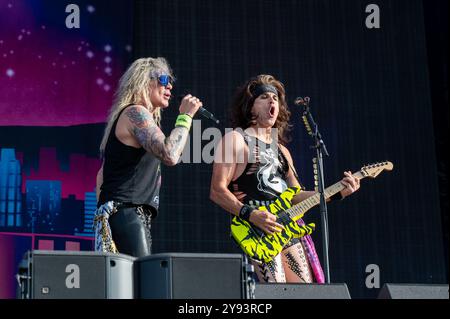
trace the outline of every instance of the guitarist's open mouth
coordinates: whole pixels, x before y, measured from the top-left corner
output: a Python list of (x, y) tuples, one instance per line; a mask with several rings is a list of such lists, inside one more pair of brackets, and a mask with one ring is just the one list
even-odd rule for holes
[(275, 106), (271, 106), (269, 110), (269, 115), (271, 118), (275, 117), (275, 110), (276, 110)]

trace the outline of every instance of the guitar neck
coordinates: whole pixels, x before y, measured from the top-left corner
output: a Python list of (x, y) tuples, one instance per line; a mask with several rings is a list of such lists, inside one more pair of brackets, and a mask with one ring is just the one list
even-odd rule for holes
[[(316, 193), (308, 198), (286, 210), (285, 212), (293, 221), (297, 220), (303, 216), (308, 210), (320, 203), (320, 193)], [(336, 194), (346, 187), (340, 182), (338, 182), (325, 189), (325, 198), (327, 199)], [(354, 177), (361, 179), (365, 177), (359, 170), (357, 173), (353, 174)]]

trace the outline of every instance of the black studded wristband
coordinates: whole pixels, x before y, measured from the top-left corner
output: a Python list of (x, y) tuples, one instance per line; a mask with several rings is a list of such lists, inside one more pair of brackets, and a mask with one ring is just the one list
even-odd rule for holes
[(244, 204), (240, 210), (239, 213), (239, 217), (244, 220), (249, 221), (250, 215), (254, 208), (249, 205)]

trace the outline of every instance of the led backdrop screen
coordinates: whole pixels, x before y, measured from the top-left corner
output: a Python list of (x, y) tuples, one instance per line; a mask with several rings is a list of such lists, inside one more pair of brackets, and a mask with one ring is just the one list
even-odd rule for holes
[[(95, 177), (100, 164), (98, 149), (118, 78), (133, 59), (146, 56), (167, 58), (177, 77), (173, 96), (190, 92), (202, 98), (205, 107), (222, 121), (217, 127), (223, 131), (228, 125), (229, 107), (234, 89), (251, 76), (264, 73), (274, 75), (284, 83), (292, 116), (291, 142), (288, 146), (303, 183), (309, 189), (314, 189), (311, 141), (301, 123), (301, 110), (292, 103), (296, 96), (311, 96), (311, 108), (330, 155), (323, 160), (327, 186), (342, 178), (344, 170), (358, 171), (364, 164), (387, 160), (394, 162), (394, 170), (373, 180), (363, 180), (361, 190), (344, 201), (328, 204), (331, 282), (346, 282), (353, 298), (375, 297), (380, 290), (366, 288), (367, 266), (378, 265), (382, 283), (442, 283), (447, 281), (442, 234), (422, 1), (416, 0), (377, 0), (381, 15), (380, 28), (369, 29), (366, 25), (366, 1), (305, 0), (189, 1), (75, 1), (80, 10), (80, 28), (68, 29), (66, 23), (68, 1), (0, 1), (0, 288), (0, 297), (14, 298), (15, 291), (14, 273), (24, 252), (29, 249), (92, 250), (92, 220), (95, 207)], [(202, 162), (163, 167), (160, 212), (152, 227), (153, 252), (239, 253), (229, 234), (229, 215), (208, 199), (212, 165)], [(178, 112), (178, 101), (173, 98), (170, 108), (163, 112), (162, 129), (169, 134)], [(320, 225), (319, 211), (316, 207), (305, 216), (305, 220)], [(313, 237), (322, 260), (321, 230), (319, 226)], [(202, 119), (202, 128), (213, 127), (215, 123)]]

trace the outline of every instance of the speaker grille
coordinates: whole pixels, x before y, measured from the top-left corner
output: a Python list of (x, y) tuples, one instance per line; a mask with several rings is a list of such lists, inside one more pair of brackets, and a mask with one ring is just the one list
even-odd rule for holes
[(237, 254), (199, 254), (169, 253), (167, 254), (157, 254), (141, 258), (136, 261), (139, 272), (139, 298), (151, 298), (164, 299), (168, 298), (183, 299), (240, 299), (244, 297), (242, 256)]
[(92, 252), (52, 251), (42, 251), (36, 250), (27, 252), (19, 266), (19, 272), (21, 280), (21, 285), (18, 290), (18, 298), (47, 299), (92, 299), (115, 298), (134, 298), (133, 283), (133, 267), (134, 257), (121, 254), (112, 254)]
[(36, 299), (59, 298), (65, 299), (68, 298), (87, 298), (91, 299), (106, 298), (105, 289), (106, 285), (105, 280), (105, 262), (104, 257), (95, 257), (77, 256), (73, 255), (69, 256), (51, 256), (39, 255), (33, 257), (33, 293), (32, 297)]
[(200, 299), (215, 298), (225, 299), (232, 298), (242, 298), (241, 292), (242, 270), (241, 260), (238, 258), (224, 258), (202, 257), (183, 258), (177, 257), (172, 259), (172, 278), (173, 298), (177, 299), (194, 298), (202, 298)]

